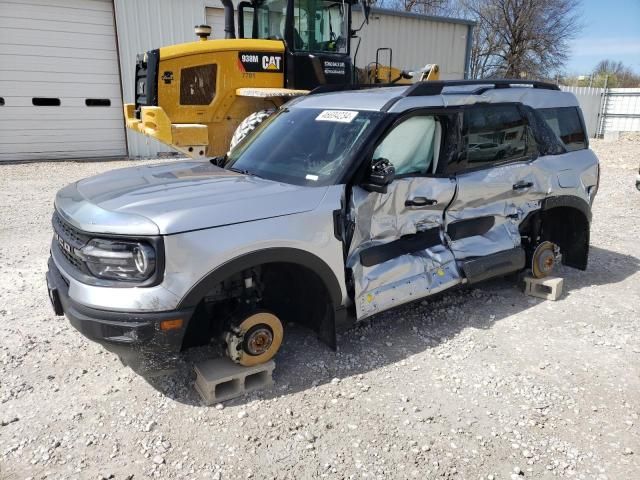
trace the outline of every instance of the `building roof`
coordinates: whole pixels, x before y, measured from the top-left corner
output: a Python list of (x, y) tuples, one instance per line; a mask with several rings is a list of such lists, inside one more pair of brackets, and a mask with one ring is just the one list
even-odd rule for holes
[[(413, 18), (428, 21), (469, 25), (475, 25), (478, 23), (472, 20), (450, 17), (448, 17), (423, 14), (390, 9), (382, 8), (372, 7), (369, 14), (376, 14), (409, 18)], [(359, 5), (353, 5), (351, 9), (358, 11), (362, 11), (362, 7)]]

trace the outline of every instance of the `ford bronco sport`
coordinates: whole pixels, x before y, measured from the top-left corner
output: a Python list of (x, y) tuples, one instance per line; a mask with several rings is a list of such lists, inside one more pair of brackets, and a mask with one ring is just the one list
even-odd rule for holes
[(57, 192), (53, 217), (54, 232), (47, 281), (55, 313), (66, 316), (79, 331), (113, 351), (141, 373), (167, 368), (183, 349), (222, 338), (229, 357), (245, 366), (267, 361), (278, 351), (287, 321), (307, 324), (327, 343), (335, 348), (336, 330), (382, 311), (447, 289), (530, 268), (537, 277), (546, 276), (557, 262), (579, 269), (587, 268), (591, 212), (599, 181), (599, 164), (589, 145), (576, 97), (546, 83), (504, 80), (424, 82), (408, 86), (312, 94), (289, 102), (228, 154), (210, 161), (183, 161), (115, 170), (70, 185)]

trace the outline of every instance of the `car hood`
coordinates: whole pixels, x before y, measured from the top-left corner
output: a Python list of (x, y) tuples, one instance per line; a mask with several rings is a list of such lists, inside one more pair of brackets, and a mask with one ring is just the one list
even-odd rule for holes
[(147, 166), (139, 166), (116, 170), (82, 180), (60, 190), (56, 197), (56, 210), (68, 221), (77, 228), (88, 232), (124, 235), (147, 235), (170, 234), (294, 214), (312, 210), (320, 203), (328, 187), (303, 187), (286, 184), (228, 171), (203, 161), (185, 161)]

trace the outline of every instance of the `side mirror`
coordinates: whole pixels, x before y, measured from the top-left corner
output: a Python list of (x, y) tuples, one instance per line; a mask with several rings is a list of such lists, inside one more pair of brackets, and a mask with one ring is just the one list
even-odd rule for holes
[(365, 21), (368, 25), (369, 21), (369, 17), (370, 13), (371, 5), (369, 0), (362, 0), (362, 6), (365, 19)]
[(395, 179), (395, 168), (388, 159), (380, 158), (373, 161), (367, 177), (361, 186), (367, 191), (381, 193), (387, 193), (387, 186)]

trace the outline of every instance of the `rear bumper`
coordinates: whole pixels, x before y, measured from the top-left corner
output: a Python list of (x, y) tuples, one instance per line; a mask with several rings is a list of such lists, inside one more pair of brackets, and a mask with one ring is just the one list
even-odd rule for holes
[[(71, 299), (68, 293), (68, 286), (64, 278), (53, 261), (49, 259), (48, 270), (46, 278), (51, 300), (56, 314), (66, 316), (74, 327), (86, 337), (101, 344), (108, 350), (117, 354), (123, 362), (142, 375), (150, 375), (162, 373), (174, 368), (182, 346), (182, 342), (194, 309), (189, 309), (164, 312), (151, 312), (147, 313), (106, 311), (87, 307)], [(160, 327), (161, 321), (183, 319), (182, 328), (164, 331)]]

